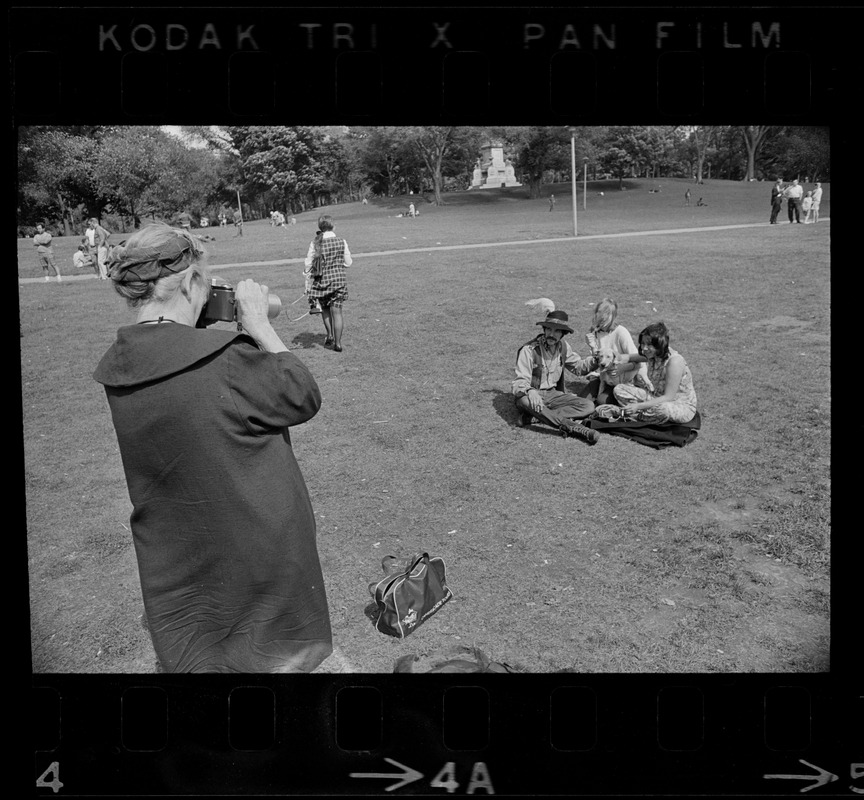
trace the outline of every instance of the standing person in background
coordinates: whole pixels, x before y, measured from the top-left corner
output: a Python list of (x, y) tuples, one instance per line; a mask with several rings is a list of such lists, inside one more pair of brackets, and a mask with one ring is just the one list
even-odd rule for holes
[(550, 212), (553, 211), (555, 204), (555, 198), (554, 194), (550, 194), (549, 199), (549, 207), (548, 211)]
[(812, 206), (811, 204), (812, 222), (814, 223), (818, 222), (820, 205), (823, 192), (820, 182), (816, 182), (814, 190), (812, 192)]
[[(91, 218), (88, 222), (89, 230), (86, 234), (88, 241), (92, 238), (94, 242), (96, 250), (96, 259), (97, 273), (102, 280), (107, 280), (107, 264), (109, 232), (99, 224), (96, 218)], [(92, 234), (88, 232), (92, 230)]]
[(232, 238), (236, 238), (243, 235), (243, 219), (241, 209), (238, 207), (233, 214), (233, 223), (237, 231)]
[(33, 243), (36, 249), (40, 265), (45, 274), (44, 279), (47, 283), (50, 279), (49, 272), (49, 267), (54, 271), (58, 282), (62, 281), (62, 277), (60, 272), (55, 263), (54, 258), (51, 234), (47, 231), (41, 223), (36, 224), (36, 233), (33, 237)]
[(189, 213), (183, 210), (178, 216), (178, 220), (182, 229), (187, 231), (191, 231), (192, 219)]
[(331, 215), (321, 215), (318, 220), (319, 232), (310, 244), (305, 261), (305, 266), (310, 270), (313, 265), (313, 260), (318, 254), (323, 259), (319, 275), (312, 274), (312, 286), (308, 294), (310, 301), (319, 300), (325, 329), (325, 346), (331, 346), (335, 352), (342, 352), (343, 318), (343, 302), (348, 299), (347, 283), (345, 269), (354, 262), (346, 241), (336, 236)]
[(812, 210), (812, 192), (808, 191), (805, 195), (802, 201), (802, 210), (804, 213), (804, 224), (810, 223), (810, 219)]
[(779, 178), (771, 189), (771, 207), (770, 224), (777, 224), (777, 218), (782, 207), (784, 192), (782, 182)]
[(794, 179), (791, 185), (785, 189), (784, 195), (787, 199), (787, 207), (789, 222), (801, 223), (801, 201), (803, 194), (803, 187), (800, 186), (798, 179)]

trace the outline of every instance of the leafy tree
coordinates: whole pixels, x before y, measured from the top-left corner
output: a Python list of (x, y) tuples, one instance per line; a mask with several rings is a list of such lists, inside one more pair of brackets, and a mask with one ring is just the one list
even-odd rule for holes
[(254, 126), (246, 127), (234, 126), (226, 129), (239, 158), (240, 172), (245, 189), (255, 194), (269, 191), (281, 208), (294, 211), (305, 206), (306, 202), (312, 201), (326, 189), (325, 174), (320, 159), (324, 137), (315, 129), (307, 126)]
[(445, 175), (449, 175), (466, 170), (468, 165), (475, 160), (479, 142), (476, 129), (441, 126), (403, 128), (408, 143), (422, 159), (432, 186), (436, 205), (443, 205), (442, 193)]
[(65, 235), (70, 235), (75, 221), (74, 212), (88, 199), (94, 196), (92, 161), (97, 142), (92, 138), (53, 128), (23, 128), (19, 130), (18, 153), (18, 207), (32, 223), (41, 218), (52, 218), (60, 221)]
[[(570, 171), (570, 134), (568, 128), (561, 126), (526, 126), (524, 127), (504, 127), (487, 129), (486, 133), (490, 138), (502, 140), (507, 147), (514, 153), (514, 169), (522, 182), (528, 185), (530, 198), (538, 198), (544, 181), (549, 172)], [(581, 165), (581, 149), (577, 159)], [(583, 137), (579, 136), (580, 144)]]
[(623, 180), (625, 176), (632, 174), (634, 162), (633, 156), (626, 150), (614, 144), (610, 144), (601, 152), (601, 162), (606, 170), (619, 179), (619, 189), (623, 187)]
[(830, 140), (827, 127), (786, 126), (763, 147), (763, 165), (778, 177), (806, 177), (812, 181), (821, 180), (825, 181), (830, 180)]
[(390, 197), (400, 191), (402, 182), (412, 175), (419, 175), (425, 165), (415, 149), (408, 144), (404, 129), (382, 125), (381, 127), (359, 127), (350, 129), (350, 137), (355, 149), (358, 166), (373, 193)]
[(744, 145), (746, 149), (747, 158), (746, 173), (744, 177), (745, 180), (755, 179), (756, 175), (756, 168), (758, 155), (766, 139), (772, 131), (777, 131), (776, 127), (765, 125), (747, 125), (738, 127)]
[(703, 183), (703, 176), (707, 163), (710, 175), (710, 163), (708, 159), (717, 152), (714, 147), (723, 131), (723, 126), (693, 126), (690, 130), (689, 137), (695, 156), (695, 179), (697, 183)]

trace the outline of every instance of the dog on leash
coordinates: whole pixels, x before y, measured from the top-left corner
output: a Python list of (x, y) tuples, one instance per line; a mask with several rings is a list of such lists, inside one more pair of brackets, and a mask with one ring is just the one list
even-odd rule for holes
[[(622, 383), (632, 383), (649, 392), (653, 392), (653, 385), (650, 380), (639, 371), (626, 373), (622, 376), (615, 368), (615, 354), (610, 348), (601, 348), (596, 353), (598, 364), (596, 375), (599, 381), (598, 396), (615, 386)], [(644, 357), (640, 356), (635, 360), (648, 361)]]

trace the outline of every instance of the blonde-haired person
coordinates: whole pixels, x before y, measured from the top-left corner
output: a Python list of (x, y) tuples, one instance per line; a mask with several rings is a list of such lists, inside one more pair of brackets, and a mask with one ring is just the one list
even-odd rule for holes
[(823, 191), (821, 182), (816, 182), (815, 187), (812, 191), (812, 202), (811, 206), (812, 216), (812, 222), (816, 224), (819, 220), (819, 213)]
[(318, 232), (310, 244), (305, 261), (305, 268), (311, 269), (314, 257), (319, 254), (323, 259), (323, 266), (319, 275), (313, 275), (311, 288), (306, 292), (310, 302), (317, 300), (320, 306), (325, 329), (325, 345), (337, 352), (342, 352), (343, 318), (343, 304), (348, 298), (347, 282), (345, 268), (351, 265), (353, 261), (347, 242), (334, 233), (334, 224), (330, 215), (321, 215), (318, 220)]
[(310, 672), (333, 651), (329, 615), (316, 541), (315, 521), (309, 496), (292, 448), (289, 429), (314, 417), (322, 400), (316, 381), (303, 363), (288, 350), (268, 320), (268, 288), (251, 280), (240, 280), (235, 289), (236, 309), (243, 331), (202, 328), (202, 311), (210, 296), (211, 280), (201, 243), (188, 232), (159, 224), (146, 227), (113, 249), (109, 275), (116, 290), (137, 313), (136, 324), (123, 326), (93, 374), (104, 387), (114, 424), (132, 506), (131, 524), (148, 627), (163, 672)]
[[(604, 349), (609, 349), (615, 354), (638, 354), (638, 350), (628, 330), (617, 322), (618, 312), (617, 301), (604, 297), (595, 307), (591, 327), (585, 338), (594, 356)], [(593, 378), (578, 394), (583, 397), (590, 396), (594, 398), (597, 405), (614, 402), (611, 385), (602, 387), (599, 378)], [(647, 377), (646, 364), (641, 364), (632, 375), (627, 376), (627, 381), (632, 381), (636, 374)]]

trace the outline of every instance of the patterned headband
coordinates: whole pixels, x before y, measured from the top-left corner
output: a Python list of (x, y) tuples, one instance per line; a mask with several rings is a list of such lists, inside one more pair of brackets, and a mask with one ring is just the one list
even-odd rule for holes
[[(126, 251), (121, 259), (112, 264), (110, 270), (110, 276), (116, 283), (148, 282), (185, 270), (189, 265), (183, 255), (192, 248), (192, 243), (181, 236), (177, 236), (159, 248), (151, 247), (137, 247)], [(121, 247), (126, 243), (120, 242)]]

